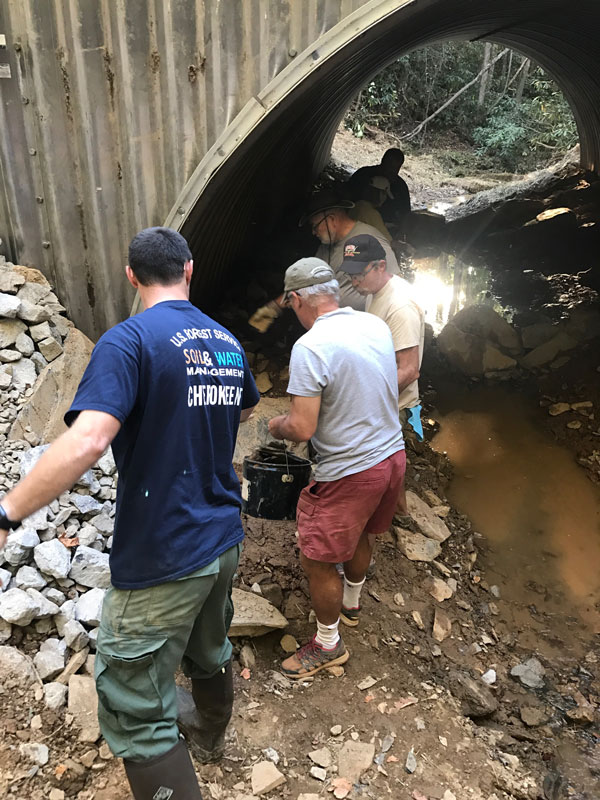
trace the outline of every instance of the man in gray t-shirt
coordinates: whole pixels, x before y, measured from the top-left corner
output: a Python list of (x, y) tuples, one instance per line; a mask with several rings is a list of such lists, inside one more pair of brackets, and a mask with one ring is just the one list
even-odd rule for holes
[[(384, 322), (372, 315), (339, 306), (339, 286), (330, 267), (318, 258), (303, 258), (286, 270), (285, 298), (307, 331), (295, 344), (291, 354), (288, 393), (293, 396), (289, 413), (270, 420), (269, 429), (274, 438), (305, 442), (310, 438), (317, 453), (315, 479), (301, 492), (296, 513), (302, 565), (308, 576), (313, 607), (317, 617), (317, 632), (314, 639), (281, 664), (284, 673), (293, 678), (305, 678), (324, 668), (344, 663), (349, 657), (338, 632), (339, 620), (350, 626), (358, 625), (360, 608), (359, 597), (373, 548), (369, 535), (384, 533), (390, 526), (404, 478), (405, 464), (404, 443), (397, 413), (398, 394), (395, 356), (390, 331)], [(335, 563), (344, 563), (344, 585), (337, 574)]]

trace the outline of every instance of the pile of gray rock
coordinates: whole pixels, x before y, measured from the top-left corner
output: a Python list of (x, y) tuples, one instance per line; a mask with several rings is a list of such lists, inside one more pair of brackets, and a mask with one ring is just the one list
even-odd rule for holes
[(484, 304), (465, 307), (451, 319), (438, 336), (437, 343), (440, 350), (454, 367), (469, 377), (495, 377), (508, 376), (520, 370), (533, 371), (549, 368), (557, 369), (564, 365), (578, 346), (600, 335), (600, 312), (593, 308), (579, 307), (571, 310), (569, 318), (556, 322), (540, 312), (529, 312), (516, 315), (512, 325), (492, 308)]
[[(12, 532), (0, 554), (0, 645), (26, 642), (38, 678), (47, 686), (46, 701), (53, 708), (65, 703), (70, 675), (82, 668), (90, 650), (94, 650), (104, 595), (110, 583), (109, 556), (112, 543), (117, 477), (115, 463), (109, 450), (81, 479), (76, 487), (23, 521), (22, 527)], [(5, 263), (0, 266), (0, 496), (27, 474), (38, 460), (51, 440), (65, 428), (61, 417), (69, 405), (93, 345), (64, 315), (65, 310), (43, 276), (36, 270)]]
[[(47, 636), (34, 659), (34, 664), (42, 681), (51, 681), (63, 671), (70, 655), (95, 646), (104, 595), (110, 584), (109, 553), (111, 548), (116, 490), (116, 468), (111, 453), (107, 452), (93, 469), (84, 475), (77, 487), (23, 521), (22, 526), (10, 534), (4, 547), (0, 552), (0, 643), (8, 642), (18, 626), (26, 634), (32, 632), (34, 641)], [(15, 459), (19, 461), (19, 477), (23, 477), (32, 468), (47, 446), (40, 446), (3, 455), (3, 459), (13, 476)]]

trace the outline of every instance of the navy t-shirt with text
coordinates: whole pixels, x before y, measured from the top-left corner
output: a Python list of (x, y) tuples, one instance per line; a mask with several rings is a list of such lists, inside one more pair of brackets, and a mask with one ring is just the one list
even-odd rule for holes
[(69, 425), (81, 410), (98, 410), (111, 414), (123, 423), (111, 446), (119, 473), (113, 543), (110, 558), (113, 586), (124, 589), (142, 588), (185, 576), (205, 566), (242, 539), (240, 487), (232, 463), (241, 410), (256, 405), (260, 397), (241, 345), (228, 331), (184, 299), (163, 301), (107, 331), (96, 345), (65, 421)]

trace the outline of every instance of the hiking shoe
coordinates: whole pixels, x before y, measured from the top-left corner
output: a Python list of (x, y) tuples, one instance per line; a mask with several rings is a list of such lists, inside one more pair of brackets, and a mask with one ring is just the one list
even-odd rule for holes
[[(350, 655), (340, 637), (335, 649), (327, 650), (317, 643), (315, 634), (309, 643), (297, 650), (295, 654), (283, 662), (281, 668), (282, 673), (291, 679), (301, 679), (312, 676), (323, 669), (343, 664), (347, 661)], [(286, 667), (286, 662), (292, 662), (295, 658), (301, 666), (295, 667), (290, 665)]]
[(356, 627), (359, 622), (359, 616), (361, 608), (360, 606), (353, 608), (346, 608), (342, 606), (340, 617), (341, 621), (347, 626), (352, 627)]

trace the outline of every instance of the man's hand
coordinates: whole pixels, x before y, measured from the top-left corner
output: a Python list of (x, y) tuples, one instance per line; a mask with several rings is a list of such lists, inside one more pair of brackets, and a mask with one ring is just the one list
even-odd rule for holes
[(308, 441), (314, 434), (317, 427), (321, 401), (321, 396), (311, 397), (293, 396), (289, 413), (272, 418), (269, 422), (269, 431), (275, 439), (285, 439), (296, 442)]
[(271, 419), (268, 424), (269, 433), (276, 439), (281, 439), (285, 438), (281, 431), (281, 427), (284, 422), (287, 418), (287, 415), (280, 415), (276, 417)]

